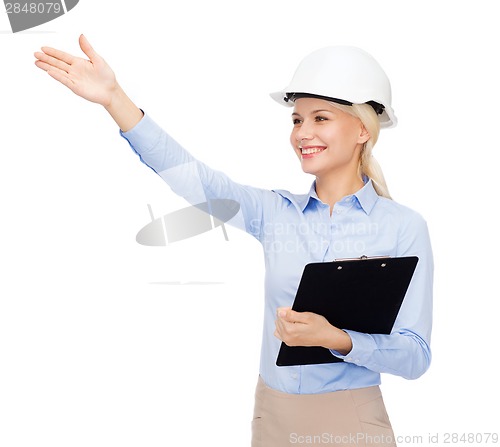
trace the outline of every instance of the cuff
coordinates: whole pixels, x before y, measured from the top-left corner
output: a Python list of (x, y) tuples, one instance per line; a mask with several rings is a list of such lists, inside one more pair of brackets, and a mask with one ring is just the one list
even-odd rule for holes
[(142, 118), (134, 127), (126, 132), (119, 130), (121, 136), (125, 138), (134, 149), (140, 153), (145, 152), (156, 146), (160, 138), (162, 131), (162, 129), (143, 111), (144, 116)]
[(353, 363), (362, 366), (367, 363), (373, 353), (377, 348), (376, 344), (373, 338), (370, 334), (367, 334), (349, 330), (345, 330), (351, 338), (353, 347), (349, 353), (345, 355), (343, 355), (334, 350), (329, 350), (332, 354), (348, 363)]

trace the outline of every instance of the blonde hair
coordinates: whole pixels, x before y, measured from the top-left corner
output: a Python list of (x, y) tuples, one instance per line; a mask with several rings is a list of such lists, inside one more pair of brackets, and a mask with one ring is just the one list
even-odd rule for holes
[(377, 142), (380, 131), (380, 122), (376, 113), (372, 106), (368, 104), (354, 104), (351, 106), (330, 102), (334, 106), (347, 113), (358, 118), (362, 123), (371, 137), (365, 142), (361, 152), (358, 169), (360, 177), (366, 176), (370, 178), (378, 195), (391, 199), (387, 185), (381, 168), (379, 164), (372, 154), (373, 148)]

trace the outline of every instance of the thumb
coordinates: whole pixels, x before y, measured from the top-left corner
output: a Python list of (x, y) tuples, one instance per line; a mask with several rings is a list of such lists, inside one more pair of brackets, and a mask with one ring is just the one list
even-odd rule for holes
[(294, 311), (289, 307), (279, 307), (277, 311), (278, 317), (285, 321), (290, 322), (295, 322), (296, 320), (295, 315), (298, 313)]
[(279, 308), (278, 313), (279, 316), (282, 320), (293, 323), (307, 323), (309, 320), (308, 315), (309, 317), (309, 312), (299, 312), (295, 311), (288, 307), (289, 308)]
[(95, 60), (98, 56), (98, 55), (90, 44), (86, 37), (82, 34), (81, 34), (79, 39), (79, 43), (80, 47), (90, 60), (91, 61)]

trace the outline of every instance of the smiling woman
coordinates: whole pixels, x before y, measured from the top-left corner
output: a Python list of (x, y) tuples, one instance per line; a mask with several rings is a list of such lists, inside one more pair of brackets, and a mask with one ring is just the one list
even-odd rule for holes
[[(223, 199), (240, 206), (237, 215), (229, 222), (239, 226), (262, 243), (266, 268), (264, 324), (259, 375), (256, 388), (252, 438), (252, 447), (283, 447), (311, 439), (342, 440), (343, 445), (395, 445), (394, 436), (379, 387), (381, 372), (413, 379), (420, 377), (429, 367), (431, 357), (430, 346), (433, 269), (432, 253), (426, 222), (418, 213), (390, 199), (384, 179), (371, 154), (381, 128), (395, 126), (397, 121), (391, 105), (390, 82), (376, 61), (364, 51), (351, 47), (329, 47), (316, 51), (302, 60), (289, 87), (272, 95), (281, 104), (294, 107), (290, 140), (304, 171), (315, 177), (307, 194), (296, 194), (283, 190), (265, 190), (240, 184), (196, 159), (132, 102), (119, 85), (112, 70), (81, 35), (80, 45), (88, 60), (46, 47), (36, 54), (36, 65), (80, 96), (104, 106), (119, 126), (122, 135), (142, 160), (164, 179), (175, 192), (194, 204)], [(309, 263), (368, 256), (419, 257), (418, 263), (397, 318), (390, 334), (371, 334), (334, 326), (324, 316), (311, 312), (297, 312), (291, 309), (304, 266)], [(282, 342), (290, 346), (325, 347), (332, 363), (277, 366), (276, 360)]]
[[(307, 98), (313, 106), (309, 112), (316, 116), (309, 117), (320, 123), (333, 118), (346, 124), (350, 120), (342, 119), (342, 112), (357, 118), (362, 127), (362, 139), (357, 143), (362, 145), (359, 151), (355, 150), (358, 171), (357, 175), (362, 180), (364, 176), (370, 178), (378, 194), (384, 197), (391, 198), (381, 168), (371, 153), (377, 141), (381, 127), (393, 127), (398, 123), (391, 106), (392, 93), (389, 80), (379, 64), (369, 55), (360, 49), (349, 47), (331, 47), (318, 50), (307, 56), (299, 65), (289, 86), (282, 91), (270, 95), (280, 103), (296, 106), (292, 116), (295, 127), (291, 137), (292, 147), (302, 134), (296, 129), (304, 126), (304, 120), (297, 111), (297, 105), (301, 103), (301, 99)], [(319, 148), (311, 147), (312, 152), (317, 153)], [(312, 154), (306, 149), (304, 155)]]

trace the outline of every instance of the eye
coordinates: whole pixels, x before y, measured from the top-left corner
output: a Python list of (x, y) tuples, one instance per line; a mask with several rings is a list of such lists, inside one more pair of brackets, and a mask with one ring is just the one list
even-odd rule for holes
[(292, 121), (294, 126), (295, 125), (301, 124), (302, 120), (301, 122), (301, 119), (297, 118), (294, 118)]
[(315, 117), (315, 121), (317, 122), (321, 122), (329, 120), (325, 117), (323, 116), (319, 116), (319, 115)]

